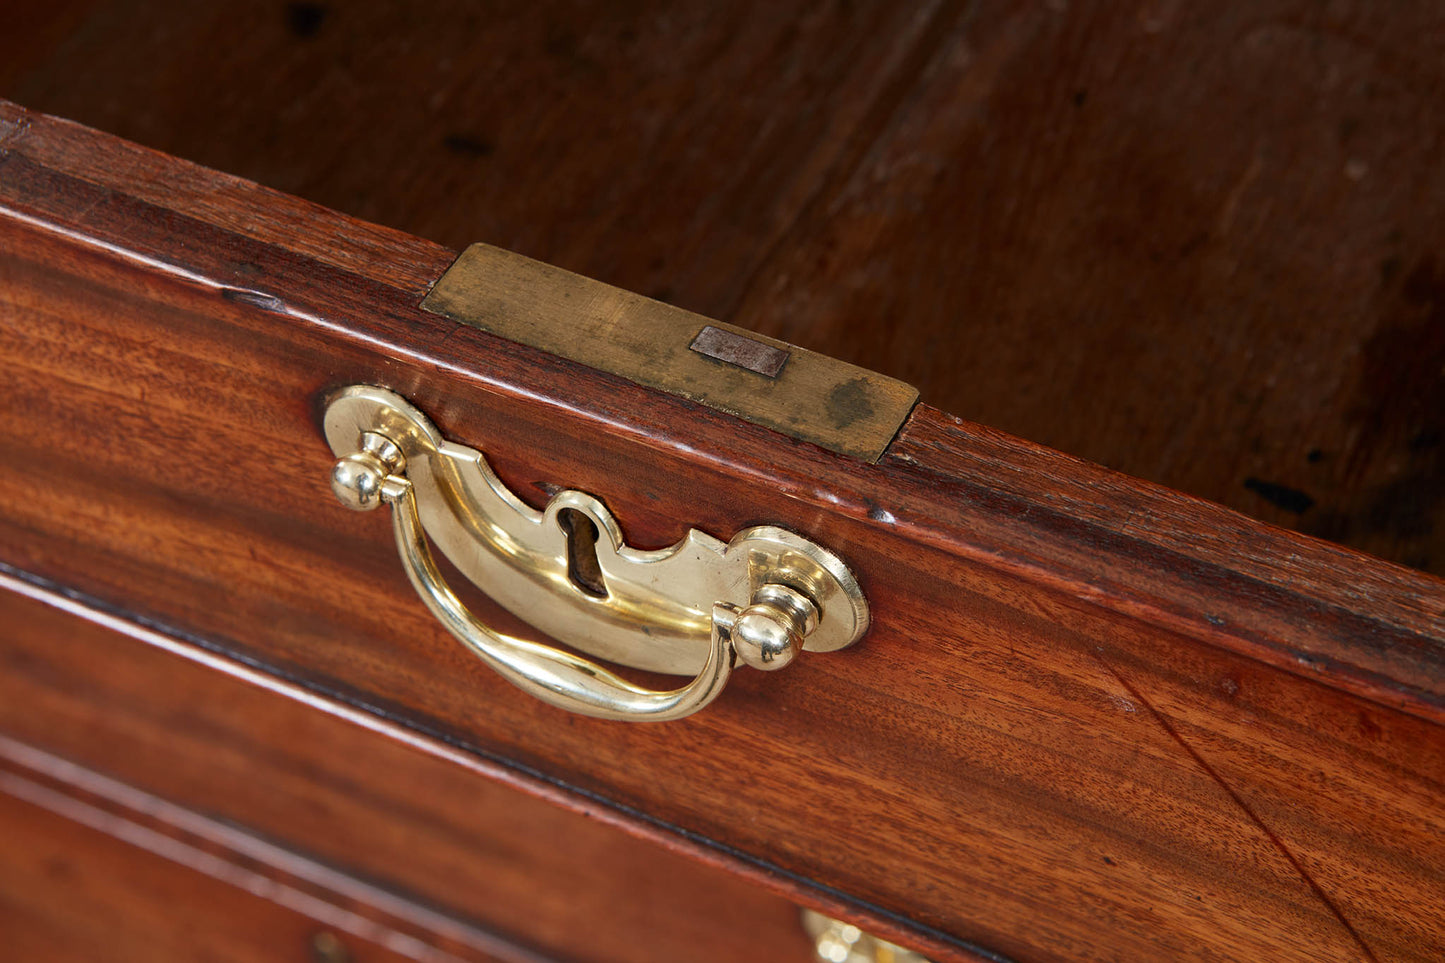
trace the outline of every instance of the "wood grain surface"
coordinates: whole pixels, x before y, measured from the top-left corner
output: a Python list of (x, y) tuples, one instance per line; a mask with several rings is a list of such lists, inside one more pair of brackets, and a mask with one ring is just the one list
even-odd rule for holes
[[(296, 692), (277, 693), (274, 681), (176, 654), (191, 649), (129, 624), (130, 637), (97, 623), (103, 616), (59, 595), (2, 592), (0, 604), (0, 756), (49, 771), (79, 763), (89, 774), (77, 784), (125, 800), (114, 779), (184, 807), (179, 818), (155, 802), (144, 805), (155, 821), (190, 826), (199, 814), (249, 831), (325, 866), (310, 878), (349, 877), (377, 881), (428, 909), (411, 911), (432, 932), (492, 933), (504, 959), (536, 958), (641, 963), (759, 960), (804, 963), (813, 957), (794, 904), (733, 875), (618, 831), (614, 821), (568, 811), (410, 743)], [(192, 933), (197, 951), (223, 951), (226, 937)]]
[(0, 823), (6, 843), (0, 847), (0, 950), (7, 961), (162, 963), (202, 960), (241, 963), (383, 963), (412, 960), (428, 963), (542, 963), (543, 958), (283, 851), (225, 825), (177, 807), (0, 736)]
[(1445, 574), (1445, 210), (1445, 14), (1436, 2), (1043, 3), (627, 3), (429, 4), (71, 0), (31, 7), (12, 23), (0, 94), (456, 248), (478, 239), (911, 380), (933, 406), (1280, 524)]
[[(878, 466), (866, 466), (422, 313), (415, 306), (450, 252), (66, 124), (9, 109), (0, 136), (0, 289), (7, 407), (0, 410), (0, 439), (23, 470), (0, 493), (0, 561), (31, 585), (49, 581), (309, 690), (511, 771), (519, 784), (563, 789), (561, 802), (602, 801), (643, 832), (686, 843), (764, 884), (841, 902), (846, 914), (949, 960), (996, 952), (1012, 959), (1436, 959), (1445, 943), (1445, 744), (1439, 726), (1445, 714), (1445, 586), (1438, 580), (1284, 531), (922, 408)], [(379, 382), (412, 398), (449, 436), (484, 448), (510, 486), (537, 502), (558, 485), (600, 494), (635, 544), (664, 546), (692, 525), (724, 537), (752, 523), (780, 522), (836, 550), (857, 571), (874, 608), (875, 629), (857, 651), (803, 660), (775, 677), (743, 672), (710, 710), (674, 725), (632, 727), (578, 718), (529, 702), (475, 664), (429, 619), (404, 582), (384, 517), (358, 517), (333, 504), (315, 406), (330, 387)]]

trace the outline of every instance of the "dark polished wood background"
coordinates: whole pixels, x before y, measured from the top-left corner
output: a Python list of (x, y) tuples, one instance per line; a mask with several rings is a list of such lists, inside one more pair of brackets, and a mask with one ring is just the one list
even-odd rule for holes
[(0, 94), (455, 248), (480, 239), (916, 382), (929, 404), (1263, 518), (1434, 572), (1445, 572), (1445, 117), (1445, 7), (1435, 2), (1011, 3), (273, 3), (59, 0), (9, 13)]

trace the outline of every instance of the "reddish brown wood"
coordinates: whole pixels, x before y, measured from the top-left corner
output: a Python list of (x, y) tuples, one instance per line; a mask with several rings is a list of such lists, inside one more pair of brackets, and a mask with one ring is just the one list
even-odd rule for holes
[[(1442, 645), (1445, 593), (1440, 583), (921, 409), (879, 467), (859, 464), (421, 313), (414, 306), (447, 253), (47, 119), (13, 114), (0, 168), (0, 253), (9, 408), (0, 413), (0, 439), (24, 468), (0, 494), (0, 561), (137, 615), (454, 747), (604, 800), (652, 828), (793, 877), (816, 897), (845, 893), (859, 918), (932, 928), (938, 954), (958, 958), (977, 945), (1020, 959), (1432, 959), (1445, 941), (1445, 833)], [(352, 381), (385, 383), (418, 402), (450, 436), (484, 447), (513, 486), (540, 501), (548, 484), (600, 493), (636, 543), (664, 545), (690, 524), (724, 536), (751, 523), (781, 522), (835, 549), (857, 569), (875, 609), (875, 630), (856, 652), (805, 661), (772, 678), (744, 673), (707, 713), (669, 726), (629, 727), (569, 717), (526, 700), (467, 659), (409, 594), (382, 518), (355, 516), (332, 504), (314, 407), (327, 388)], [(757, 733), (787, 733), (760, 749)]]
[(162, 963), (202, 959), (244, 963), (325, 963), (385, 961), (540, 963), (541, 958), (358, 882), (340, 876), (237, 831), (0, 737), (0, 824), (6, 843), (0, 850), (0, 937), (6, 960)]
[[(703, 450), (705, 478), (797, 476), (787, 494), (857, 521), (890, 526), (1131, 612), (1160, 610), (1184, 629), (1259, 658), (1289, 662), (1328, 661), (1338, 681), (1435, 717), (1445, 706), (1445, 656), (1435, 642), (1444, 608), (1438, 581), (1257, 525), (1239, 516), (920, 406), (891, 450), (901, 480), (677, 400), (663, 397), (416, 310), (416, 302), (454, 257), (452, 252), (70, 124), (0, 106), (0, 143), (12, 216), (81, 242), (81, 248), (127, 250), (175, 244), (168, 230), (183, 225), (212, 246), (185, 252), (191, 264), (177, 272), (231, 305), (267, 307), (271, 325), (327, 356), (319, 366), (337, 385), (364, 378), (369, 369), (340, 367), (346, 346), (389, 347), (388, 372), (398, 379), (408, 363), (512, 397), (540, 419), (559, 414), (582, 420), (586, 428), (529, 434), (486, 412), (463, 410), (441, 390), (427, 396), (419, 378), (394, 382), (432, 413), (513, 435), (515, 453), (494, 444), (487, 451), (506, 477), (543, 499), (568, 473), (597, 487), (636, 473), (633, 462), (603, 450), (588, 453), (612, 461), (594, 468), (572, 454), (576, 434), (603, 430), (647, 447), (676, 442)], [(52, 341), (79, 355), (58, 354), (43, 340), (22, 346), (47, 354), (48, 371), (63, 372), (67, 363), (115, 372), (119, 344), (85, 344), (57, 332)], [(656, 547), (676, 541), (688, 525), (652, 509), (658, 494), (642, 497), (633, 517), (621, 516), (635, 541)], [(1227, 584), (1231, 616), (1222, 627), (1200, 605), (1199, 581)], [(182, 374), (198, 379), (208, 370), (201, 351), (160, 344), (164, 363), (190, 365)], [(715, 439), (721, 431), (769, 452), (767, 465), (724, 449)], [(1301, 605), (1335, 611), (1331, 618), (1300, 626), (1286, 610)], [(284, 381), (267, 367), (251, 401), (263, 406)], [(649, 480), (691, 493), (700, 486), (690, 477)], [(1405, 672), (1391, 671), (1388, 659), (1406, 652)], [(193, 396), (249, 409), (201, 390)], [(285, 373), (304, 378), (304, 358)], [(1350, 585), (1368, 585), (1364, 599)]]
[[(483, 772), (399, 741), (395, 732), (348, 720), (313, 704), (302, 690), (283, 695), (158, 648), (153, 637), (129, 638), (55, 607), (68, 604), (57, 595), (32, 599), (7, 590), (0, 595), (0, 732), (105, 774), (67, 781), (106, 795), (125, 794), (106, 779), (119, 779), (195, 811), (238, 825), (357, 877), (385, 882), (391, 888), (558, 958), (579, 961), (806, 961), (813, 957), (794, 904), (747, 882), (618, 831), (606, 812), (573, 813), (498, 783), (496, 771)], [(183, 821), (154, 803), (130, 804), (158, 820)], [(31, 760), (34, 753), (18, 752), (0, 735), (0, 756)]]
[(932, 405), (1252, 514), (1426, 570), (1445, 573), (1445, 265), (1445, 181), (1438, 162), (1445, 129), (1445, 28), (1437, 2), (1319, 4), (1302, 0), (1199, 4), (711, 4), (538, 2), (479, 11), (471, 2), (435, 2), (404, 11), (386, 3), (95, 3), (47, 4), (26, 23), (6, 21), (17, 51), (0, 69), (0, 93), (453, 247), (481, 239), (913, 380)]

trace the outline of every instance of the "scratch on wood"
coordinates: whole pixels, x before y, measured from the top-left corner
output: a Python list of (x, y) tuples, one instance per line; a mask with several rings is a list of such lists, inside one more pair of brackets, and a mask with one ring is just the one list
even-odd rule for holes
[(1379, 963), (1377, 956), (1354, 927), (1278, 835), (1273, 832), (1253, 809), (1179, 733), (1164, 715), (1160, 712), (1097, 651), (1090, 652), (1130, 695), (1136, 704), (1143, 707), (1190, 757), (1230, 798), (1238, 807), (1265, 835), (1348, 933), (1370, 963)]
[(1262, 171), (1262, 160), (1257, 148), (1251, 161), (1239, 179), (1229, 192), (1221, 209), (1217, 225), (1217, 234), (1222, 237), (1228, 233), (1232, 226), (1244, 194)]
[(747, 267), (734, 296), (717, 311), (715, 316), (731, 320), (741, 315), (747, 302), (760, 293), (763, 279), (775, 274), (769, 270), (787, 248), (788, 242), (819, 219), (827, 218), (827, 204), (836, 199), (861, 169), (869, 151), (875, 147), (887, 127), (933, 63), (954, 36), (957, 24), (972, 11), (973, 5), (965, 2), (940, 2), (919, 11), (901, 49), (896, 51), (878, 75), (885, 79), (840, 142), (801, 203), (792, 208), (772, 237), (765, 238), (759, 253)]

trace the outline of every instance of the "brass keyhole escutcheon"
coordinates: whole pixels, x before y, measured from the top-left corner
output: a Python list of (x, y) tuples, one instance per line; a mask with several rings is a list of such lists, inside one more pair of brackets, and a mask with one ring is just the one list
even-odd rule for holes
[(597, 559), (596, 548), (599, 535), (596, 525), (577, 509), (567, 508), (558, 512), (558, 521), (567, 537), (568, 555), (568, 576), (573, 585), (585, 593), (597, 598), (606, 598), (608, 593), (601, 569)]

